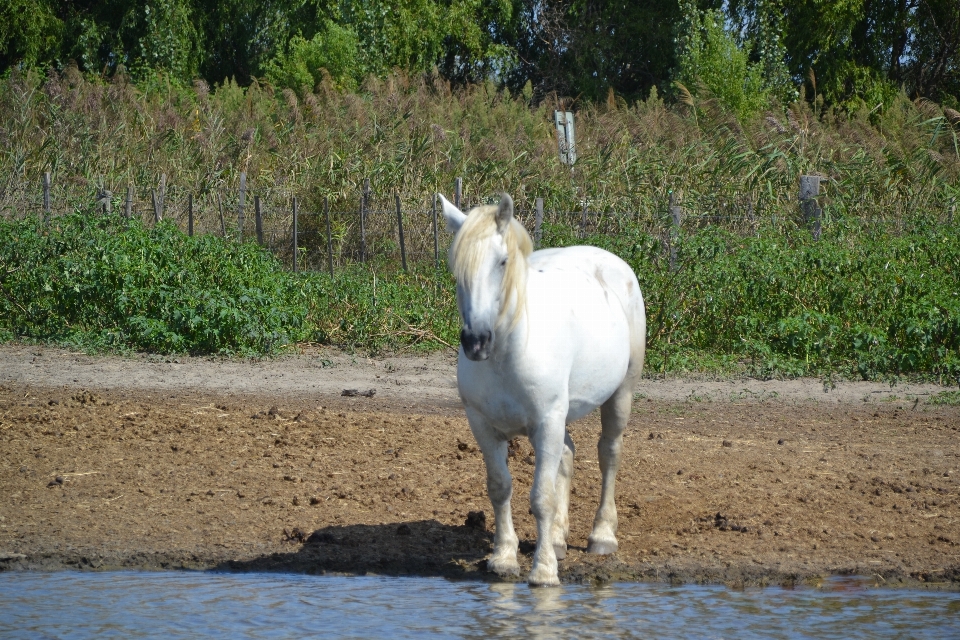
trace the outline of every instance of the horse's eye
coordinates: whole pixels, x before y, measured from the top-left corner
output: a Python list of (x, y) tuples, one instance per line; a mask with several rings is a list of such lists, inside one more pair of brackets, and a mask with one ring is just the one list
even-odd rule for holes
[(500, 262), (500, 266), (502, 267), (506, 266), (507, 262), (507, 258), (505, 258)]

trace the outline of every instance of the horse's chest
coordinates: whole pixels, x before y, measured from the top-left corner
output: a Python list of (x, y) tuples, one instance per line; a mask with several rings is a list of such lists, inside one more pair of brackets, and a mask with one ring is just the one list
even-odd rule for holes
[(497, 424), (500, 429), (513, 435), (524, 435), (528, 428), (537, 422), (543, 410), (544, 400), (536, 390), (522, 381), (511, 377), (483, 372), (471, 371), (469, 375), (460, 374), (458, 378), (460, 394), (465, 405), (481, 413), (489, 420)]

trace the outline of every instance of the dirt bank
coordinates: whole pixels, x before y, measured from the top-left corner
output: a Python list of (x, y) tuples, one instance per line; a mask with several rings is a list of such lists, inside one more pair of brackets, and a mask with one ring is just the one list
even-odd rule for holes
[[(47, 348), (0, 346), (0, 567), (7, 569), (112, 568), (201, 568), (491, 577), (482, 568), (493, 537), (482, 463), (456, 398), (454, 363), (449, 355), (368, 360), (326, 351), (264, 362), (95, 358)], [(600, 489), (595, 445), (599, 424), (595, 415), (572, 427), (578, 449), (571, 513), (571, 549), (561, 566), (562, 580), (659, 580), (760, 584), (811, 581), (833, 573), (873, 575), (879, 584), (960, 587), (959, 408), (934, 406), (923, 400), (938, 388), (849, 385), (825, 393), (821, 382), (689, 381), (644, 382), (628, 431), (618, 493), (621, 550), (612, 558), (597, 558), (583, 553)], [(527, 499), (533, 468), (530, 447), (525, 441), (509, 460), (515, 483), (514, 508), (524, 561), (528, 568), (536, 532)], [(373, 397), (339, 395), (350, 389), (377, 391)], [(469, 513), (486, 511), (486, 522)]]

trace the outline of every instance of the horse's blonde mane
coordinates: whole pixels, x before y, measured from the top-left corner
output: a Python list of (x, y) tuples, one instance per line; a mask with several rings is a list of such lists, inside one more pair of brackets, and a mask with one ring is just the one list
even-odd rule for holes
[[(483, 255), (482, 248), (483, 242), (497, 232), (497, 206), (489, 205), (474, 208), (466, 217), (451, 246), (450, 253), (450, 267), (458, 282), (469, 282), (476, 276), (482, 263)], [(532, 240), (526, 230), (520, 222), (512, 217), (503, 235), (508, 254), (507, 264), (502, 283), (501, 307), (499, 311), (498, 324), (502, 322), (508, 308), (511, 297), (515, 298), (515, 314), (510, 329), (516, 325), (526, 305), (527, 258), (533, 250)]]

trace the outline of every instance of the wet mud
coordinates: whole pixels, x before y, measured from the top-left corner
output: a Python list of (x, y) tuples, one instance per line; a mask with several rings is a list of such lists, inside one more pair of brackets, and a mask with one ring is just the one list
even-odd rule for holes
[[(0, 380), (0, 570), (32, 570), (141, 568), (440, 576), (498, 581), (485, 568), (493, 527), (482, 460), (460, 408), (448, 401), (376, 393), (373, 397), (307, 392), (230, 394), (219, 389), (84, 388)], [(751, 585), (809, 583), (837, 573), (871, 576), (879, 586), (960, 587), (960, 408), (907, 401), (830, 403), (747, 397), (709, 401), (671, 401), (638, 396), (626, 435), (617, 496), (620, 550), (604, 558), (585, 553), (601, 484), (595, 446), (600, 424), (595, 414), (570, 428), (577, 449), (571, 506), (570, 550), (560, 564), (561, 580), (577, 582), (635, 580)], [(523, 569), (529, 569), (536, 536), (528, 500), (535, 454), (526, 440), (510, 448), (509, 466), (514, 477), (514, 509)]]

